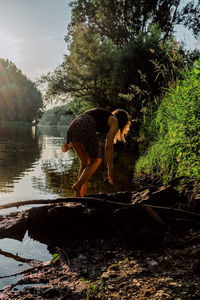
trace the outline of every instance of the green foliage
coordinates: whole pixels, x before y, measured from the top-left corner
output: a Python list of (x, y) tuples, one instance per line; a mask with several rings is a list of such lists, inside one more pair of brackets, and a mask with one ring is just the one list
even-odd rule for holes
[(139, 159), (136, 165), (136, 175), (138, 176), (143, 173), (147, 174), (151, 174), (155, 172), (162, 177), (165, 183), (175, 177), (183, 176), (199, 180), (200, 178), (200, 137), (200, 58), (195, 64), (193, 69), (185, 71), (184, 78), (183, 80), (178, 82), (175, 88), (169, 89), (165, 97), (161, 103), (156, 113), (155, 117), (152, 121), (148, 131), (149, 135), (153, 138), (152, 142), (146, 154)]
[(199, 14), (200, 5), (199, 1), (187, 1), (187, 5), (180, 0), (164, 0), (166, 1), (155, 0), (151, 1), (147, 0), (140, 1), (136, 0), (116, 1), (110, 0), (101, 0), (103, 1), (95, 0), (91, 1), (85, 0), (78, 0), (74, 1), (71, 1), (72, 13), (72, 19), (69, 32), (70, 36), (75, 24), (82, 23), (89, 24), (90, 28), (100, 34), (102, 40), (107, 39), (111, 40), (116, 46), (123, 46), (127, 44), (129, 40), (137, 36), (141, 32), (148, 32), (150, 27), (157, 23), (166, 37), (173, 33), (174, 26), (178, 24), (182, 24), (186, 27), (193, 30), (193, 33), (197, 36), (199, 32), (199, 23), (200, 25)]
[(168, 87), (170, 82), (180, 77), (180, 70), (182, 70), (188, 61), (187, 57), (184, 53), (182, 47), (177, 42), (172, 39), (163, 40), (163, 33), (159, 30), (157, 26), (153, 26), (148, 33), (140, 33), (135, 39), (130, 41), (126, 47), (119, 49), (117, 59), (115, 62), (115, 67), (112, 75), (121, 91), (119, 95), (129, 103), (129, 110), (134, 117), (137, 118), (145, 117), (146, 112), (154, 105), (154, 100), (157, 96), (162, 97), (164, 93), (164, 87)]
[[(112, 67), (113, 53), (113, 44), (109, 41), (101, 42), (99, 35), (94, 33), (89, 27), (83, 24), (79, 24), (74, 27), (73, 40), (70, 46), (70, 55), (66, 55), (63, 63), (53, 74), (43, 77), (43, 80), (47, 80), (48, 84), (48, 95), (55, 95), (65, 93), (70, 93), (74, 99), (78, 99), (82, 102), (92, 102), (93, 106), (97, 106), (98, 105), (104, 107), (107, 105), (107, 101), (109, 101), (109, 93), (108, 86), (114, 91), (110, 77)], [(115, 94), (117, 96), (116, 91)]]
[(21, 72), (13, 63), (8, 61), (9, 60), (0, 59), (0, 121), (24, 121), (31, 122), (35, 119), (37, 119), (43, 106), (41, 94), (36, 87), (34, 83), (21, 73)]
[[(48, 92), (54, 94), (67, 92), (82, 105), (85, 101), (89, 103), (91, 107), (105, 107), (112, 109), (119, 107), (126, 109), (135, 117), (139, 117), (140, 112), (144, 105), (150, 105), (155, 97), (163, 93), (162, 86), (168, 86), (168, 81), (177, 77), (179, 74), (178, 70), (186, 64), (186, 58), (181, 47), (171, 39), (163, 41), (163, 35), (159, 29), (155, 26), (147, 33), (141, 33), (136, 37), (128, 42), (123, 48), (114, 46), (110, 40), (101, 41), (99, 35), (95, 33), (86, 25), (80, 24), (75, 26), (73, 40), (70, 47), (70, 54), (66, 58), (58, 73), (58, 69), (52, 76), (46, 78), (48, 82)], [(65, 74), (63, 78), (60, 74)]]
[(112, 110), (118, 107), (128, 110), (135, 119), (139, 119), (139, 124), (146, 120), (146, 115), (149, 110), (154, 109), (154, 97), (163, 97), (164, 93), (163, 87), (168, 87), (170, 82), (180, 77), (180, 69), (191, 64), (189, 57), (194, 61), (194, 57), (184, 51), (182, 47), (175, 42), (172, 36), (175, 24), (183, 23), (193, 27), (194, 31), (198, 34), (199, 21), (196, 17), (199, 10), (199, 3), (190, 2), (180, 7), (180, 0), (158, 1), (149, 1), (145, 0), (139, 3), (135, 0), (121, 1), (105, 0), (101, 1), (97, 0), (90, 1), (84, 0), (71, 1), (72, 11), (72, 16), (66, 41), (68, 42), (69, 54), (65, 56), (63, 63), (54, 72), (43, 77), (43, 81), (47, 83), (47, 99), (52, 96), (60, 95), (69, 93), (75, 101), (79, 101), (81, 107), (86, 101), (92, 107), (105, 107)]
[(105, 288), (104, 287), (102, 283), (100, 286), (92, 284), (93, 283), (89, 283), (91, 282), (83, 278), (83, 280), (86, 286), (87, 298), (88, 300), (90, 299), (94, 299), (100, 291), (101, 291)]
[(56, 263), (60, 258), (59, 254), (56, 253), (52, 255), (51, 263)]

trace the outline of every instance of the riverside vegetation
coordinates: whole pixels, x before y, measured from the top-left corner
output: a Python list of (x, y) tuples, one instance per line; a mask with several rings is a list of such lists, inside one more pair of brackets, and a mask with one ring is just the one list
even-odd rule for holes
[(183, 78), (181, 81), (176, 82), (176, 85), (168, 89), (157, 110), (152, 116), (148, 124), (148, 129), (146, 133), (148, 135), (149, 143), (149, 147), (146, 152), (138, 161), (135, 170), (136, 176), (139, 176), (143, 173), (150, 175), (151, 174), (156, 173), (158, 177), (162, 178), (165, 183), (169, 182), (173, 177), (185, 177), (185, 180), (189, 179), (200, 180), (200, 103), (200, 59), (196, 61), (192, 70), (187, 70), (182, 74)]

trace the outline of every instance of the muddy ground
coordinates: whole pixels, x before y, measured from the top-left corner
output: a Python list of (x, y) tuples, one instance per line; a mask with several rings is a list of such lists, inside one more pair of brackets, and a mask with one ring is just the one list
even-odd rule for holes
[[(19, 281), (17, 286), (9, 287), (1, 294), (1, 299), (106, 299), (136, 299), (140, 300), (147, 299), (157, 300), (166, 299), (196, 299), (200, 299), (200, 231), (195, 232), (190, 231), (187, 237), (196, 237), (196, 240), (188, 244), (186, 243), (181, 246), (180, 241), (183, 243), (182, 237), (174, 236), (166, 236), (165, 245), (156, 249), (129, 249), (123, 245), (119, 245), (119, 241), (113, 240), (102, 240), (104, 239), (76, 242), (70, 244), (62, 241), (62, 246), (54, 249), (59, 258), (54, 262), (50, 262), (37, 265), (21, 279)], [(21, 291), (16, 290), (19, 285), (26, 284), (26, 287)], [(32, 287), (31, 284), (37, 284)], [(38, 283), (43, 285), (37, 286)]]
[[(173, 226), (166, 226), (162, 240), (159, 236), (159, 243), (156, 243), (156, 237), (147, 239), (147, 235), (142, 235), (148, 240), (146, 244), (143, 240), (143, 245), (134, 240), (134, 236), (130, 235), (131, 243), (126, 239), (116, 236), (109, 235), (103, 236), (82, 237), (70, 239), (58, 233), (54, 233), (48, 245), (50, 252), (56, 254), (51, 261), (43, 263), (33, 263), (29, 270), (24, 273), (19, 281), (12, 285), (5, 288), (0, 295), (0, 299), (105, 299), (110, 300), (115, 299), (162, 300), (166, 299), (187, 300), (200, 300), (200, 226), (198, 220), (198, 215), (196, 215), (196, 219), (194, 223), (184, 226), (186, 219), (182, 220), (176, 219), (172, 221)], [(140, 192), (143, 198), (147, 196), (149, 192), (148, 190)], [(139, 227), (140, 233), (145, 229), (143, 227)], [(158, 195), (157, 190), (154, 194)], [(19, 290), (20, 286), (24, 289)]]

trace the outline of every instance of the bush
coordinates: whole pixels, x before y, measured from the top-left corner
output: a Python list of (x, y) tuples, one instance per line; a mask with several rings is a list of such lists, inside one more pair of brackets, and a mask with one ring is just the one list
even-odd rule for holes
[(200, 178), (200, 139), (200, 58), (194, 65), (192, 71), (186, 70), (184, 75), (184, 79), (178, 82), (175, 89), (171, 88), (166, 95), (159, 107), (149, 129), (149, 134), (152, 138), (151, 144), (148, 149), (146, 154), (139, 158), (135, 168), (136, 177), (142, 174), (150, 174), (154, 173), (163, 178), (163, 182), (166, 183), (174, 177), (183, 176), (199, 180)]

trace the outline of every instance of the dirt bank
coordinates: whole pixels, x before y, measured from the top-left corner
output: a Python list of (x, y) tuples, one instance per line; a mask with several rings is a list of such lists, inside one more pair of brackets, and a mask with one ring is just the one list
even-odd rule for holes
[[(184, 194), (179, 195), (172, 185), (158, 188), (149, 188), (116, 195), (111, 195), (107, 198), (101, 194), (98, 199), (104, 200), (92, 205), (90, 199), (84, 203), (62, 205), (58, 204), (43, 207), (42, 210), (34, 209), (23, 213), (23, 217), (10, 216), (10, 224), (13, 219), (18, 220), (16, 227), (19, 235), (19, 229), (29, 226), (29, 234), (33, 237), (38, 237), (47, 243), (51, 252), (55, 254), (50, 262), (33, 264), (30, 269), (23, 274), (20, 280), (2, 291), (0, 299), (118, 299), (159, 299), (174, 299), (179, 300), (200, 299), (200, 288), (199, 284), (200, 270), (200, 218), (198, 210), (191, 209), (197, 206), (198, 195), (194, 195), (192, 207), (190, 198), (190, 205)], [(42, 221), (44, 217), (51, 222), (51, 231), (57, 221), (60, 227), (51, 233), (45, 228), (45, 234), (41, 234), (36, 227), (31, 231), (30, 226)], [(2, 218), (0, 224), (0, 235), (5, 228), (6, 220)], [(17, 233), (13, 229), (10, 225), (10, 234)], [(19, 219), (23, 219), (23, 226), (19, 226)], [(38, 220), (34, 224), (31, 220)], [(119, 207), (119, 202), (124, 205)], [(66, 215), (71, 217), (66, 220)], [(113, 203), (117, 203), (117, 209)], [(69, 227), (63, 228), (64, 224)], [(168, 206), (161, 206), (162, 203)]]

